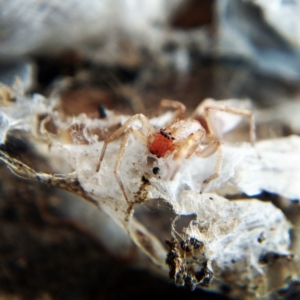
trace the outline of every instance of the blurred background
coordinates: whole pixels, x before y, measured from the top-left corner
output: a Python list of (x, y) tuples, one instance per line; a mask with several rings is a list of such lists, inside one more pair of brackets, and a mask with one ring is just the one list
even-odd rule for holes
[[(251, 100), (253, 109), (257, 111), (258, 135), (260, 139), (289, 135), (300, 131), (300, 107), (299, 96), (300, 64), (300, 0), (290, 0), (91, 0), (87, 2), (76, 0), (57, 1), (29, 0), (1, 0), (0, 5), (0, 81), (11, 86), (17, 77), (21, 79), (28, 94), (40, 93), (46, 96), (59, 95), (64, 113), (70, 116), (85, 113), (92, 117), (100, 117), (104, 107), (125, 114), (144, 113), (148, 118), (155, 115), (157, 105), (162, 98), (178, 100), (184, 103), (190, 112), (206, 97), (221, 99), (234, 98)], [(108, 248), (93, 229), (105, 226), (107, 220), (99, 225), (88, 209), (68, 210), (68, 203), (82, 200), (59, 190), (23, 180), (12, 175), (1, 164), (0, 243), (0, 296), (4, 299), (95, 299), (152, 298), (156, 296), (180, 298), (226, 299), (221, 295), (208, 294), (198, 290), (192, 293), (178, 288), (142, 268), (143, 263), (149, 269), (149, 263), (131, 243), (125, 251)], [(43, 170), (51, 171), (51, 167), (41, 158), (33, 156), (31, 146), (14, 136), (9, 139), (5, 150), (28, 161), (37, 168), (43, 164)]]

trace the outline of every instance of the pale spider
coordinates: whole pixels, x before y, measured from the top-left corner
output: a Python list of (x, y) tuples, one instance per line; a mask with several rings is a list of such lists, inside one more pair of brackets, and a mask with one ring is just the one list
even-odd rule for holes
[[(215, 117), (211, 112), (212, 110), (221, 111), (243, 116), (248, 118), (250, 123), (250, 141), (254, 146), (255, 136), (255, 126), (253, 113), (251, 111), (228, 106), (222, 104), (217, 102), (212, 99), (207, 99), (199, 104), (193, 113), (190, 118), (183, 118), (186, 109), (185, 105), (178, 101), (168, 100), (162, 100), (160, 103), (160, 109), (170, 107), (174, 109), (174, 116), (172, 122), (158, 131), (151, 125), (147, 117), (142, 114), (136, 114), (129, 119), (117, 130), (105, 140), (96, 169), (97, 173), (100, 169), (105, 153), (108, 144), (119, 138), (123, 135), (120, 147), (114, 168), (114, 172), (119, 185), (127, 202), (129, 201), (119, 174), (120, 165), (122, 160), (129, 136), (132, 133), (148, 147), (150, 153), (158, 158), (165, 157), (173, 155), (174, 167), (170, 179), (174, 178), (184, 159), (187, 159), (194, 153), (200, 157), (205, 158), (210, 156), (217, 152), (217, 161), (212, 175), (203, 181), (202, 190), (211, 181), (219, 176), (222, 160), (222, 131), (219, 127)], [(142, 126), (141, 128), (137, 128), (132, 125), (139, 119)], [(205, 145), (203, 149), (198, 146)]]

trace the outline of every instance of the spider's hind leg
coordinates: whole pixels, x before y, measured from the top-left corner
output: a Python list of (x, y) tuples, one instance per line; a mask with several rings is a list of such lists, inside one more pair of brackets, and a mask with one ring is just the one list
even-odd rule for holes
[(207, 99), (200, 103), (191, 116), (196, 119), (201, 119), (200, 123), (204, 122), (203, 127), (207, 130), (207, 134), (217, 140), (221, 139), (221, 128), (219, 131), (216, 127), (214, 116), (212, 115), (211, 111), (219, 111), (241, 116), (247, 118), (250, 124), (249, 132), (250, 138), (250, 142), (254, 147), (256, 139), (255, 128), (255, 124), (254, 115), (252, 111), (231, 106), (225, 105), (221, 102), (220, 103), (212, 99)]

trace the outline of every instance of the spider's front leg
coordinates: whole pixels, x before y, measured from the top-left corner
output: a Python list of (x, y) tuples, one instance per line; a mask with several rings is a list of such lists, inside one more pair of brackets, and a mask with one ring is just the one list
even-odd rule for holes
[(205, 135), (205, 131), (201, 129), (198, 130), (198, 131), (188, 137), (175, 153), (173, 157), (174, 162), (175, 166), (172, 173), (171, 178), (171, 180), (173, 180), (181, 165), (183, 161), (183, 160), (189, 158), (197, 149), (202, 139)]
[[(125, 122), (126, 123), (117, 130), (109, 137), (105, 140), (103, 146), (98, 163), (96, 167), (96, 172), (100, 171), (101, 166), (108, 144), (114, 141), (119, 138), (123, 135), (114, 168), (114, 173), (121, 190), (126, 201), (129, 202), (124, 186), (121, 179), (119, 175), (119, 171), (121, 162), (124, 155), (125, 148), (126, 148), (129, 136), (132, 132), (143, 144), (147, 145), (147, 136), (145, 132), (151, 133), (155, 130), (149, 122), (149, 120), (142, 114), (135, 115)], [(138, 129), (133, 127), (133, 123), (137, 121), (137, 120), (141, 122), (142, 127)]]
[(172, 181), (181, 166), (184, 159), (189, 158), (194, 152), (198, 156), (202, 158), (206, 158), (211, 156), (217, 152), (217, 161), (212, 175), (204, 180), (201, 190), (202, 191), (204, 190), (206, 185), (213, 180), (219, 176), (220, 171), (222, 163), (222, 143), (219, 141), (214, 141), (209, 144), (202, 150), (197, 150), (202, 140), (205, 135), (205, 131), (201, 129), (195, 133), (189, 136), (180, 148), (175, 153), (173, 157), (175, 165), (171, 178)]

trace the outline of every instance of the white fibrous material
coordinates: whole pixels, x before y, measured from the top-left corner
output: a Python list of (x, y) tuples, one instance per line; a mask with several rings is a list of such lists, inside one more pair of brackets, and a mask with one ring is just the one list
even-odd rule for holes
[(300, 146), (300, 140), (298, 136), (289, 136), (291, 137), (272, 140), (261, 141), (257, 145), (257, 151), (260, 157), (248, 155), (238, 169), (237, 175), (234, 180), (239, 190), (249, 195), (257, 195), (264, 191), (274, 194), (280, 195), (290, 200), (296, 200), (300, 199), (300, 188), (299, 184), (300, 176), (300, 158), (299, 154)]
[[(193, 284), (208, 285), (213, 273), (214, 279), (211, 283), (212, 287), (219, 288), (225, 283), (230, 286), (234, 286), (238, 289), (245, 289), (259, 296), (266, 296), (273, 281), (265, 277), (268, 260), (274, 260), (274, 256), (280, 257), (288, 261), (290, 257), (289, 247), (290, 243), (289, 231), (291, 227), (280, 210), (276, 208), (270, 203), (266, 203), (256, 200), (230, 201), (214, 194), (200, 194), (190, 191), (186, 191), (181, 194), (180, 205), (184, 207), (193, 207), (195, 217), (181, 235), (177, 234), (181, 241), (178, 251), (181, 257), (181, 268), (178, 268), (177, 276), (183, 280), (180, 285), (190, 285), (192, 280)], [(281, 276), (289, 276), (285, 274)]]
[[(22, 92), (23, 86), (20, 82), (16, 82), (15, 87), (15, 93), (10, 89), (6, 86), (0, 83), (0, 101), (1, 105), (0, 118), (0, 144), (5, 144), (6, 134), (10, 131), (16, 129), (32, 132), (34, 134), (35, 119), (38, 115), (46, 113), (52, 111), (52, 104), (50, 105), (46, 99), (40, 95), (36, 94), (31, 97), (25, 97)], [(14, 97), (14, 95), (19, 99), (13, 105), (9, 105), (10, 97)]]
[[(84, 115), (71, 118), (60, 118), (52, 101), (37, 97), (30, 99), (24, 97), (7, 107), (1, 108), (2, 125), (1, 130), (3, 138), (18, 124), (18, 130), (26, 130), (31, 136), (31, 141), (50, 162), (59, 160), (64, 163), (53, 165), (59, 175), (54, 175), (51, 182), (49, 174), (39, 173), (19, 163), (2, 153), (0, 159), (6, 163), (12, 171), (30, 179), (36, 179), (61, 186), (97, 203), (95, 209), (99, 209), (117, 223), (128, 235), (134, 243), (167, 273), (169, 267), (169, 277), (178, 285), (193, 289), (199, 287), (222, 291), (226, 288), (229, 295), (238, 297), (249, 296), (264, 298), (272, 292), (289, 285), (295, 278), (291, 265), (293, 254), (290, 250), (292, 243), (290, 232), (292, 226), (281, 211), (271, 203), (253, 199), (233, 201), (218, 196), (246, 194), (250, 196), (257, 195), (264, 191), (293, 200), (300, 198), (300, 188), (297, 184), (300, 174), (300, 138), (296, 136), (259, 142), (254, 147), (248, 143), (224, 144), (221, 170), (219, 176), (206, 186), (201, 183), (213, 174), (217, 158), (216, 154), (204, 159), (194, 154), (188, 159), (184, 159), (173, 180), (168, 179), (175, 165), (171, 155), (167, 158), (158, 158), (151, 154), (147, 146), (134, 131), (147, 135), (139, 120), (130, 125), (134, 130), (129, 135), (123, 154), (119, 152), (123, 135), (108, 144), (100, 169), (97, 170), (101, 151), (104, 143), (103, 138), (112, 126), (123, 125), (129, 117), (107, 112), (108, 117), (104, 119), (91, 119)], [(168, 248), (160, 242), (167, 235), (159, 222), (151, 224), (157, 228), (157, 234), (151, 233), (134, 212), (135, 207), (152, 199), (168, 202), (178, 218), (170, 226)], [(167, 124), (172, 116), (169, 112), (160, 118), (149, 121), (157, 127)], [(181, 230), (177, 229), (177, 220), (184, 216), (192, 216), (193, 220)], [(46, 120), (51, 119), (57, 129), (57, 133), (47, 132)], [(126, 200), (116, 177), (118, 173), (128, 199)], [(72, 140), (65, 141), (62, 132), (69, 131)], [(51, 147), (41, 147), (46, 137), (51, 143)], [(121, 156), (120, 165), (115, 167), (118, 155)], [(63, 184), (57, 183), (61, 178), (65, 179)], [(62, 175), (68, 169), (71, 174)], [(43, 139), (35, 137), (38, 133)], [(5, 143), (5, 137), (0, 141)], [(76, 188), (71, 187), (76, 182)]]

